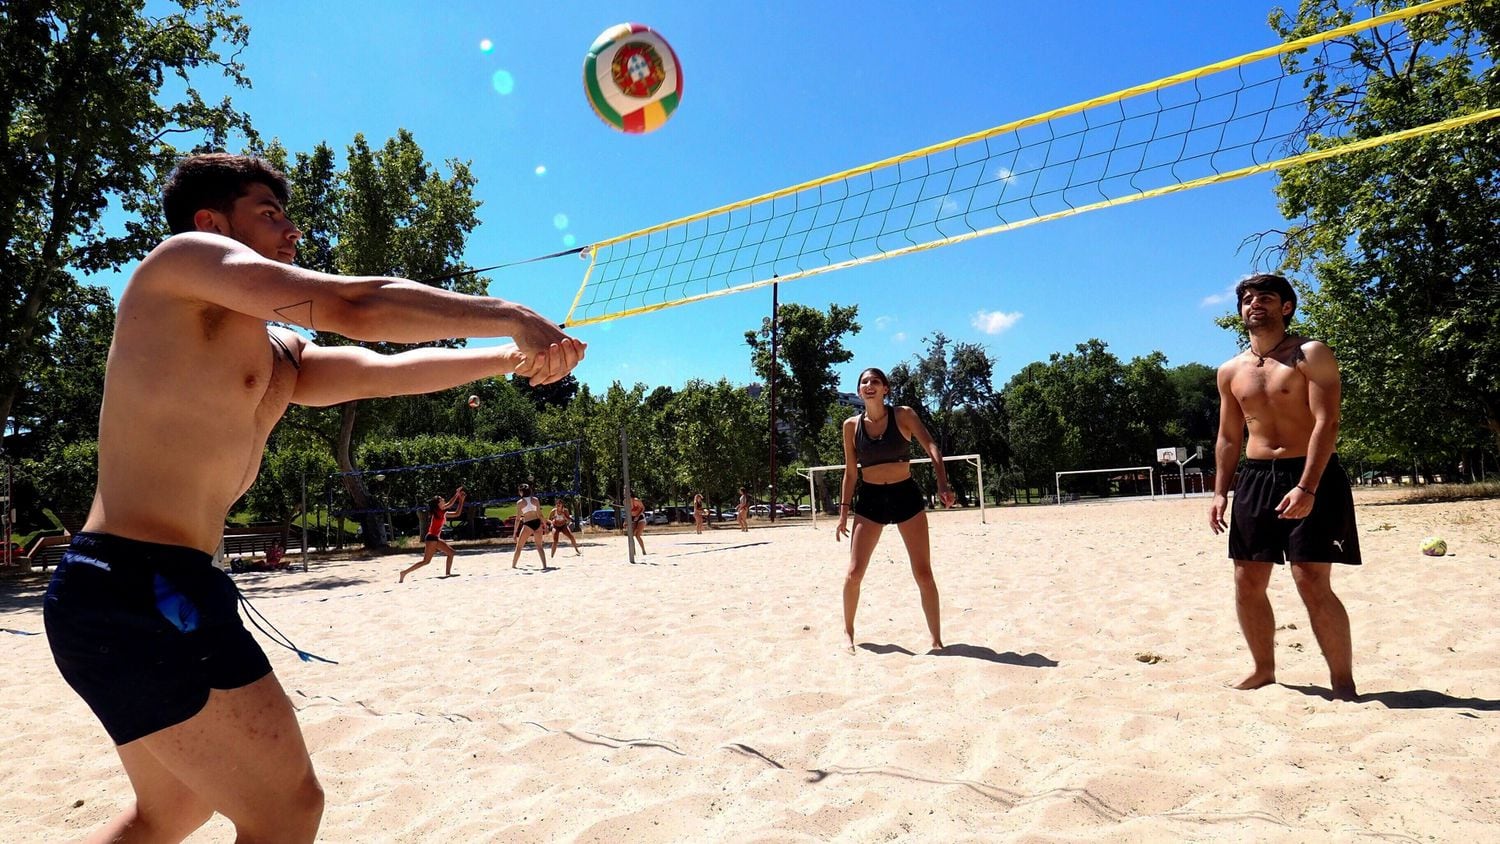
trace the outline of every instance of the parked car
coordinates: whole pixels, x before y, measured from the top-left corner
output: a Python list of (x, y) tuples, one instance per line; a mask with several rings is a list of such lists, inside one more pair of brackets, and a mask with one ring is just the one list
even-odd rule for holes
[(765, 504), (755, 504), (750, 506), (749, 510), (750, 516), (763, 517), (768, 516), (770, 512), (770, 506)]
[(662, 508), (661, 512), (666, 514), (669, 522), (684, 523), (692, 523), (693, 519), (692, 511), (692, 507), (675, 506)]
[(802, 505), (797, 505), (796, 510), (800, 515), (811, 515), (814, 509), (811, 504), (800, 504)]
[(666, 525), (669, 521), (669, 516), (665, 510), (651, 510), (644, 513), (645, 520), (647, 525)]
[(789, 504), (777, 504), (777, 517), (790, 516), (796, 516), (800, 514), (796, 506)]
[(618, 523), (616, 513), (613, 509), (600, 509), (594, 511), (591, 515), (589, 520), (594, 526), (607, 529), (614, 529), (618, 527)]

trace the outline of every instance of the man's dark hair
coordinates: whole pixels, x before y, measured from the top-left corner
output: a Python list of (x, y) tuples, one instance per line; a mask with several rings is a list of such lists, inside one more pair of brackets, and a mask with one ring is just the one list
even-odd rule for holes
[(169, 176), (163, 191), (163, 208), (170, 231), (175, 234), (196, 230), (193, 218), (198, 211), (206, 208), (228, 214), (236, 200), (248, 193), (249, 184), (258, 182), (266, 185), (284, 205), (290, 200), (286, 177), (264, 160), (251, 156), (222, 153), (207, 153), (188, 156), (180, 161)]
[(1279, 275), (1271, 274), (1256, 274), (1242, 279), (1235, 287), (1236, 310), (1238, 311), (1244, 295), (1247, 290), (1252, 290), (1275, 293), (1280, 297), (1283, 302), (1289, 302), (1293, 305), (1291, 313), (1286, 315), (1285, 322), (1289, 323), (1295, 314), (1297, 299), (1295, 291), (1287, 279)]

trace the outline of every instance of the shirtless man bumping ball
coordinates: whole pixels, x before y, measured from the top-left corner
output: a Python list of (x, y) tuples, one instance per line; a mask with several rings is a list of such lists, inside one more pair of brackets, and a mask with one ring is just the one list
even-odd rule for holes
[[(262, 651), (241, 624), (233, 581), (210, 564), (230, 508), (254, 482), (269, 433), (291, 403), (321, 407), (356, 399), (443, 390), (484, 377), (516, 373), (541, 385), (561, 378), (583, 358), (586, 347), (528, 308), (496, 298), (467, 296), (399, 278), (331, 276), (292, 265), (301, 233), (286, 215), (286, 179), (261, 159), (211, 153), (184, 159), (169, 179), (162, 200), (173, 233), (139, 264), (121, 295), (107, 368), (99, 430), (97, 490), (85, 526), (55, 571), (43, 607), (49, 643), (64, 678), (90, 706), (115, 744), (137, 799), (90, 839), (101, 841), (180, 841), (218, 811), (234, 823), (239, 841), (311, 842), (320, 822), (324, 800), (292, 707)], [(425, 348), (388, 356), (355, 346), (321, 347), (271, 321), (367, 340), (415, 343), (458, 337), (512, 337), (514, 345), (468, 349)]]

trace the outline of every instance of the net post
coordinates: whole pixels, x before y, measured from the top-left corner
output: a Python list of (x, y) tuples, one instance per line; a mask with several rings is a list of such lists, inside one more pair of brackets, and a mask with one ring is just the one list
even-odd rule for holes
[(982, 456), (976, 455), (975, 462), (977, 473), (979, 505), (982, 524), (987, 524), (985, 513), (985, 502), (984, 498), (985, 492), (983, 481)]
[(622, 424), (620, 431), (620, 440), (622, 471), (622, 492), (624, 511), (626, 518), (625, 533), (627, 540), (627, 554), (629, 563), (633, 565), (635, 561), (632, 513), (633, 495), (630, 484), (627, 437), (625, 428)]
[(814, 481), (812, 471), (807, 471), (806, 475), (809, 485), (809, 497), (812, 507), (812, 527), (817, 530), (817, 521), (819, 502), (817, 501)]
[(301, 552), (302, 564), (304, 573), (308, 571), (308, 547), (309, 543), (307, 525), (307, 466), (304, 458), (301, 474), (301, 523)]

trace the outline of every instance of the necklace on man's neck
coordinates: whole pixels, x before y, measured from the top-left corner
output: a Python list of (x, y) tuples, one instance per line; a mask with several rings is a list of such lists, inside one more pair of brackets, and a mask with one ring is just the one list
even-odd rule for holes
[(1262, 368), (1267, 358), (1273, 355), (1290, 339), (1292, 339), (1291, 335), (1285, 334), (1281, 340), (1267, 352), (1263, 354), (1255, 351), (1253, 341), (1250, 344), (1249, 351), (1258, 358), (1257, 368)]

